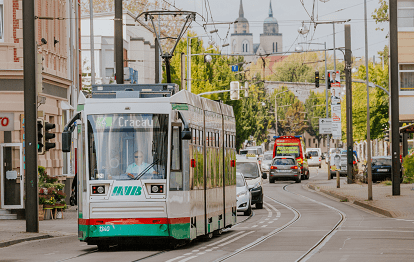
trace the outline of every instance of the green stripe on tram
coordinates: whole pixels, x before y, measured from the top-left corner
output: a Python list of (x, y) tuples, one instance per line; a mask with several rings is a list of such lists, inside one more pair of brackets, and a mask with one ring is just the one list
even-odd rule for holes
[[(84, 231), (82, 240), (88, 237), (125, 237), (142, 236), (157, 237), (155, 236), (166, 237), (170, 236), (179, 239), (190, 239), (190, 223), (185, 223), (183, 224), (141, 224), (119, 225), (79, 225), (79, 231)], [(170, 230), (167, 228), (170, 227)]]

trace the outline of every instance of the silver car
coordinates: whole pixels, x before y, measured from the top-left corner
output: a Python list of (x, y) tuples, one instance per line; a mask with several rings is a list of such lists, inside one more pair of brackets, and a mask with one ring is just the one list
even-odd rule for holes
[(243, 175), (243, 174), (237, 172), (236, 175), (236, 183), (237, 203), (237, 211), (242, 212), (244, 212), (244, 215), (249, 216), (250, 216), (252, 211), (251, 202), (251, 193)]
[(301, 182), (300, 168), (298, 168), (298, 163), (294, 156), (276, 156), (273, 160), (271, 167), (270, 166), (269, 181), (270, 183), (274, 183), (276, 179), (277, 180), (293, 180), (297, 183)]
[(263, 158), (261, 162), (261, 171), (264, 172), (269, 173), (270, 171), (270, 167), (272, 163), (273, 157), (273, 152), (271, 151), (266, 151), (263, 156)]

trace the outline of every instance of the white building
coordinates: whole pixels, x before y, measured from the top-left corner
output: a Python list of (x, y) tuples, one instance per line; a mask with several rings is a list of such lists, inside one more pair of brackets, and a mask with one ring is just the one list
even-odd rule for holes
[[(128, 11), (124, 11), (123, 14), (124, 63), (124, 67), (130, 67), (138, 71), (138, 84), (151, 84), (155, 83), (155, 43), (154, 45), (155, 36), (152, 29), (141, 21), (135, 22), (136, 16)], [(108, 13), (94, 14), (94, 44), (95, 84), (104, 84), (115, 83), (115, 60), (114, 56), (115, 52), (114, 45), (114, 13)], [(91, 66), (90, 39), (90, 20), (89, 15), (81, 18), (81, 30), (82, 34), (81, 41), (83, 82), (86, 85), (90, 85)]]

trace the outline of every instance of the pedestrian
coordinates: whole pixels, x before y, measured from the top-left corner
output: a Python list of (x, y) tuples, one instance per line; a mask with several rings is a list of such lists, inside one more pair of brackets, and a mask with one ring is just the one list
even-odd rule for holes
[(70, 198), (70, 202), (71, 206), (73, 206), (77, 205), (77, 183), (78, 185), (77, 180), (77, 173), (76, 173), (73, 180), (72, 185), (72, 193)]

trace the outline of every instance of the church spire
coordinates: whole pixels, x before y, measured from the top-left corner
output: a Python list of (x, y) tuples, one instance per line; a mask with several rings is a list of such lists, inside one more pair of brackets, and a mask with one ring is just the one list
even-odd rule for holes
[(242, 0), (240, 0), (239, 16), (240, 17), (244, 17), (244, 13), (243, 8)]
[(273, 13), (271, 0), (270, 0), (269, 11), (269, 17), (273, 17)]

